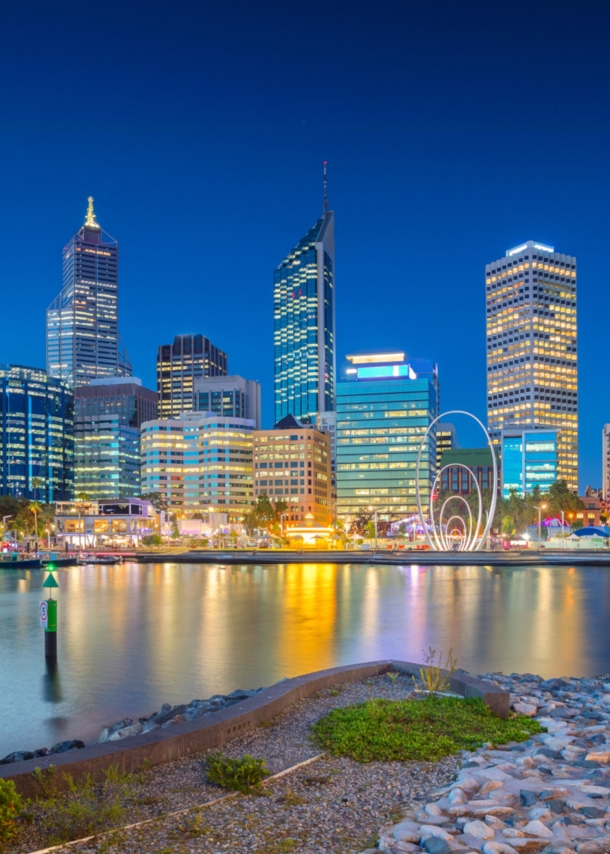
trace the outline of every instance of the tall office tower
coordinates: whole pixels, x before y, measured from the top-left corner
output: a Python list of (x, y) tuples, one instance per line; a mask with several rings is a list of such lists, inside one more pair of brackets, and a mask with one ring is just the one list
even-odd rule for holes
[(75, 389), (75, 488), (77, 496), (83, 493), (93, 500), (100, 500), (137, 497), (141, 494), (140, 485), (141, 451), (140, 444), (140, 428), (142, 423), (157, 418), (157, 396), (155, 392), (143, 387), (139, 379), (131, 377), (94, 380), (89, 385)]
[[(437, 365), (428, 360), (416, 360), (406, 364), (404, 352), (347, 356), (351, 364), (337, 387), (337, 514), (339, 518), (352, 518), (372, 507), (377, 510), (380, 518), (392, 521), (417, 513), (416, 482), (416, 462), (421, 443), (428, 428), (439, 413), (439, 390)], [(432, 429), (425, 442), (420, 461), (420, 493), (424, 512), (428, 512), (433, 481), (436, 473), (436, 443)]]
[(558, 441), (558, 479), (565, 480), (571, 492), (578, 491), (578, 421), (577, 400), (578, 386), (577, 361), (576, 258), (555, 252), (553, 248), (530, 240), (514, 249), (508, 250), (505, 257), (486, 266), (487, 368), (487, 393), (488, 427), (493, 443), (500, 445), (502, 428), (525, 427), (548, 427), (560, 430)]
[(73, 498), (74, 485), (74, 401), (72, 389), (63, 381), (49, 377), (45, 370), (14, 365), (0, 364), (0, 494), (21, 498), (34, 499), (47, 503)]
[(47, 354), (47, 369), (49, 376), (65, 380), (73, 387), (85, 385), (95, 378), (132, 375), (131, 365), (120, 338), (118, 328), (118, 242), (99, 227), (93, 208), (93, 198), (89, 197), (86, 221), (63, 250), (63, 288), (47, 311), (46, 326)]
[(605, 424), (602, 431), (602, 461), (603, 471), (602, 490), (603, 498), (607, 503), (610, 499), (610, 424)]
[(334, 212), (328, 212), (325, 198), (324, 214), (278, 266), (274, 275), (274, 372), (275, 422), (290, 414), (303, 423), (315, 425), (318, 413), (335, 410), (335, 383), (336, 367), (335, 344), (334, 247)]
[(181, 335), (175, 337), (173, 344), (162, 345), (158, 348), (157, 367), (158, 418), (178, 417), (182, 412), (197, 411), (195, 395), (195, 380), (203, 377), (226, 376), (228, 372), (226, 354), (214, 345), (203, 334)]
[(261, 390), (260, 385), (257, 381), (245, 379), (238, 375), (201, 378), (196, 379), (194, 383), (195, 401), (195, 410), (200, 411), (206, 411), (228, 416), (253, 420), (258, 431), (261, 424)]

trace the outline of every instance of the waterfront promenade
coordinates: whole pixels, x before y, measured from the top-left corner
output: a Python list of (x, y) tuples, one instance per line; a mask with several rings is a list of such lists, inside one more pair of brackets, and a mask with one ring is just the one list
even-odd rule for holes
[(140, 563), (208, 563), (229, 565), (307, 563), (408, 565), (479, 566), (590, 566), (601, 567), (610, 566), (610, 550), (589, 551), (581, 550), (550, 551), (545, 550), (460, 552), (441, 552), (426, 550), (336, 550), (240, 549), (217, 550), (205, 549), (174, 553), (162, 552), (138, 553), (135, 559)]

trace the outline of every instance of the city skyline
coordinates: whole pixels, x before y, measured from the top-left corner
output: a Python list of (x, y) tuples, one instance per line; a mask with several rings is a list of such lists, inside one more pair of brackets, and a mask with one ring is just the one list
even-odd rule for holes
[[(4, 177), (1, 240), (7, 313), (0, 357), (10, 363), (44, 366), (44, 309), (61, 288), (61, 267), (50, 268), (79, 221), (86, 196), (94, 196), (99, 220), (121, 243), (121, 324), (136, 375), (154, 389), (152, 345), (200, 330), (231, 357), (231, 372), (261, 381), (265, 424), (271, 424), (273, 363), (265, 342), (272, 336), (270, 276), (287, 249), (312, 225), (321, 208), (320, 164), (328, 159), (330, 195), (337, 216), (339, 315), (337, 321), (338, 355), (363, 349), (406, 347), (410, 354), (434, 357), (442, 376), (443, 408), (465, 408), (485, 417), (483, 264), (531, 236), (575, 255), (579, 262), (581, 487), (601, 482), (599, 430), (609, 420), (605, 402), (597, 392), (604, 334), (603, 312), (597, 309), (607, 273), (602, 247), (609, 226), (606, 197), (608, 119), (599, 107), (607, 98), (609, 58), (602, 42), (610, 10), (599, 6), (594, 16), (543, 2), (527, 8), (527, 28), (521, 11), (494, 5), (463, 9), (432, 3), (420, 8), (390, 2), (371, 16), (357, 6), (348, 19), (335, 8), (313, 3), (310, 14), (326, 21), (313, 52), (296, 10), (267, 4), (234, 17), (224, 8), (188, 15), (178, 8), (168, 20), (157, 8), (108, 32), (105, 48), (91, 48), (86, 22), (79, 14), (45, 18), (23, 51), (23, 10), (6, 22), (7, 48), (0, 61), (10, 85), (5, 108), (4, 146), (11, 168)], [(114, 94), (112, 111), (104, 110), (100, 98), (73, 99), (73, 81), (91, 66)], [(503, 35), (496, 43), (479, 37), (483, 30)], [(20, 320), (24, 294), (28, 301), (27, 325)], [(548, 51), (567, 59), (550, 67)], [(456, 425), (465, 444), (469, 429)]]

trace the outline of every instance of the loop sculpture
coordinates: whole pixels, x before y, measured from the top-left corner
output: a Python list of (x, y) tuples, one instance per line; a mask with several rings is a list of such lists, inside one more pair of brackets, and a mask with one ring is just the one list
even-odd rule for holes
[[(488, 537), (495, 513), (498, 487), (498, 471), (495, 452), (488, 432), (482, 422), (470, 412), (459, 410), (453, 410), (444, 413), (435, 418), (427, 428), (419, 448), (416, 467), (416, 493), (419, 517), (430, 549), (437, 551), (451, 551), (451, 539), (459, 550), (477, 551), (482, 549)], [(420, 468), (422, 452), (432, 429), (443, 418), (456, 414), (464, 415), (471, 418), (478, 423), (485, 435), (492, 455), (493, 471), (493, 480), (491, 504), (488, 512), (485, 527), (481, 534), (481, 523), (484, 511), (482, 494), (476, 475), (469, 467), (461, 463), (454, 466), (465, 469), (469, 472), (476, 487), (478, 499), (478, 511), (476, 525), (474, 524), (470, 506), (464, 497), (456, 494), (446, 499), (441, 508), (438, 520), (438, 529), (434, 515), (433, 498), (441, 473), (451, 466), (443, 466), (436, 475), (431, 489), (429, 513), (434, 540), (430, 536), (423, 513), (420, 490)], [(452, 516), (447, 520), (443, 531), (443, 515), (447, 504), (454, 500), (462, 501), (467, 507), (469, 524), (460, 516)], [(449, 523), (457, 519), (461, 521), (463, 528), (463, 533), (456, 531), (449, 532)]]

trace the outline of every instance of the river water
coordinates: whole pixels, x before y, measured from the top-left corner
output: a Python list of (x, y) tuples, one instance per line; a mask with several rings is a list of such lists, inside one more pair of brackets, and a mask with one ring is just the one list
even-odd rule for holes
[(148, 716), (164, 702), (175, 704), (233, 690), (269, 685), (280, 679), (337, 665), (393, 657), (419, 662), (429, 645), (459, 655), (459, 666), (475, 674), (494, 670), (535, 672), (545, 676), (610, 674), (610, 570), (595, 568), (519, 568), (332, 565), (240, 566), (170, 564), (148, 565), (70, 567), (58, 571), (58, 665), (54, 673), (46, 668), (37, 604), (44, 597), (41, 571), (0, 570), (0, 757), (13, 750), (39, 748), (69, 738), (94, 741), (103, 727), (125, 716)]

